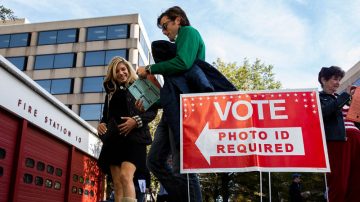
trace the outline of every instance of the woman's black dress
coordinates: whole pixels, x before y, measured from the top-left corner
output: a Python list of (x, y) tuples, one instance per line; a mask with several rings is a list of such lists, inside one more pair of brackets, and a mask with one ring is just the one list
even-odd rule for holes
[[(121, 163), (125, 161), (130, 162), (136, 166), (137, 170), (146, 170), (146, 144), (140, 144), (130, 140), (128, 137), (132, 135), (132, 131), (126, 136), (120, 134), (112, 136), (103, 145), (98, 161), (99, 166), (105, 173), (110, 174), (109, 165), (121, 165)], [(118, 89), (113, 95), (109, 103), (109, 111), (104, 106), (104, 110), (108, 111), (108, 120), (114, 119), (119, 125), (125, 121), (120, 118), (122, 117), (129, 117), (128, 107), (127, 100), (127, 96), (131, 96), (127, 89)], [(135, 103), (128, 103), (131, 105), (135, 105)]]

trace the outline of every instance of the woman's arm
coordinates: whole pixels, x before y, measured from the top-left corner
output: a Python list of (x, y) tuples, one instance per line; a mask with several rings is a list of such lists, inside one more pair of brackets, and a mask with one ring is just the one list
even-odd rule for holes
[(350, 100), (350, 94), (346, 93), (348, 92), (344, 92), (338, 96), (337, 97), (336, 99), (332, 99), (327, 96), (320, 96), (321, 107), (322, 109), (322, 114), (324, 119), (328, 119), (330, 117), (339, 110), (341, 110), (344, 105)]

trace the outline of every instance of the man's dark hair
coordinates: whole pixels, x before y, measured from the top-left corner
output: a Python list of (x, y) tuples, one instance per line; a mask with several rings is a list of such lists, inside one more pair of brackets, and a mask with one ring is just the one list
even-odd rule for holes
[(175, 21), (176, 17), (180, 17), (181, 18), (180, 25), (183, 26), (190, 26), (190, 23), (188, 19), (184, 10), (182, 10), (179, 6), (175, 6), (168, 9), (159, 16), (157, 20), (157, 26), (160, 28), (162, 28), (162, 26), (160, 22), (163, 17), (166, 16), (172, 21)]
[(327, 81), (332, 77), (334, 76), (341, 79), (344, 77), (345, 73), (340, 67), (336, 66), (333, 66), (329, 67), (322, 67), (318, 75), (318, 80), (322, 87), (323, 87), (323, 85), (321, 81), (321, 78), (323, 78)]

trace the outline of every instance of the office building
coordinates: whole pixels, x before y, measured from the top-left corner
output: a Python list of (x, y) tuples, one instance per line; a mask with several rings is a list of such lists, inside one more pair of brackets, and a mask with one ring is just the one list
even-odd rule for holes
[(152, 57), (150, 51), (150, 43), (143, 24), (138, 14), (94, 18), (38, 23), (27, 23), (23, 20), (13, 23), (4, 23), (0, 25), (0, 54), (10, 61), (27, 75), (71, 109), (77, 114), (92, 125), (96, 127), (102, 115), (102, 111), (105, 94), (102, 83), (107, 71), (107, 65), (113, 56), (121, 56), (129, 60), (135, 68), (140, 65), (146, 65), (152, 63)]
[(347, 86), (351, 85), (360, 86), (360, 61), (351, 68), (347, 71), (344, 77), (341, 81), (340, 87), (339, 87), (338, 91), (341, 92), (346, 90)]

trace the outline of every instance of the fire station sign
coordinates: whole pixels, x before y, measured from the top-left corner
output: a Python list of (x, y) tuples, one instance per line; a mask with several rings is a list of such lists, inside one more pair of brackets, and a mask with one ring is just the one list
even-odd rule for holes
[(275, 172), (290, 172), (294, 171), (311, 172), (329, 172), (329, 165), (321, 112), (317, 89), (299, 90), (257, 91), (249, 92), (229, 92), (194, 94), (187, 94), (181, 95), (181, 146), (181, 173), (226, 172), (260, 171)]

